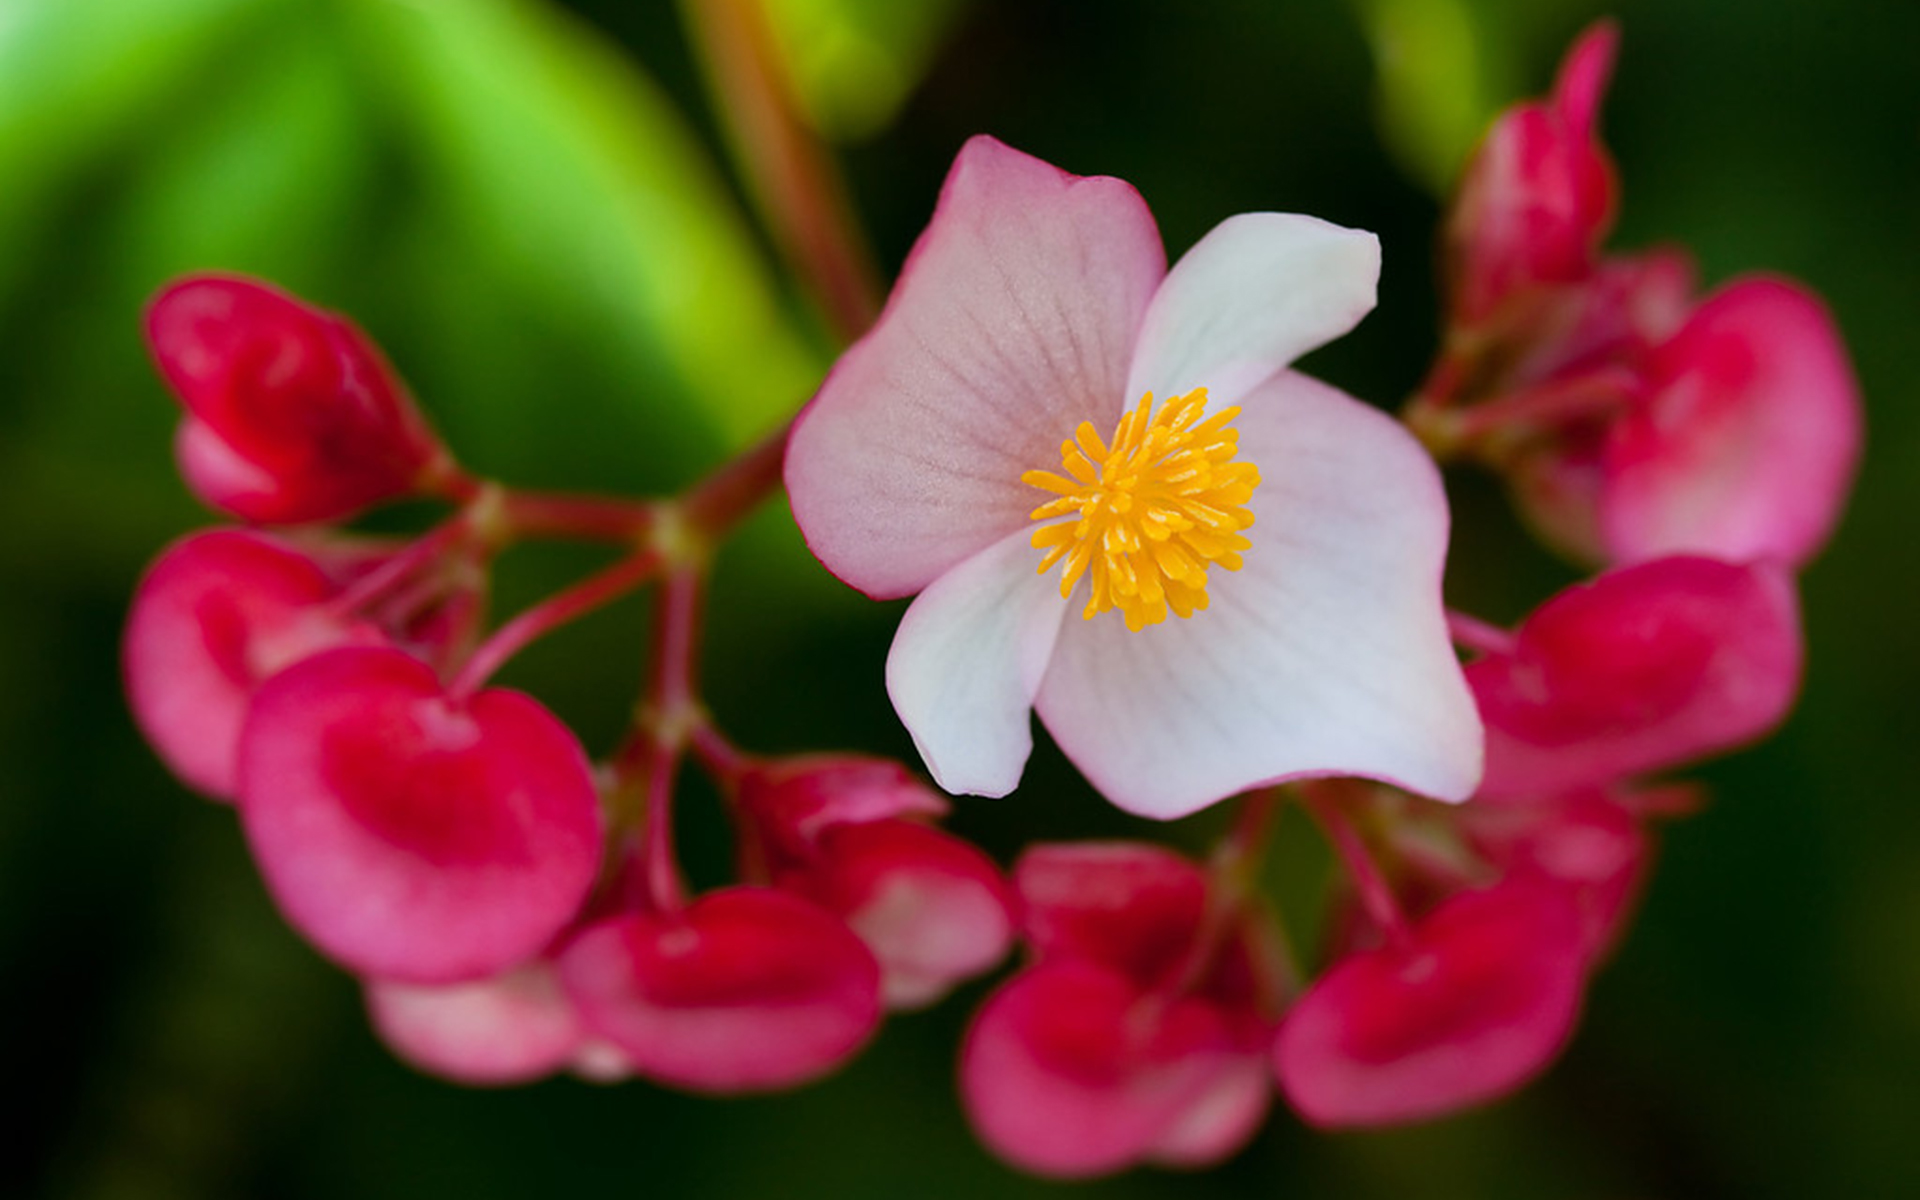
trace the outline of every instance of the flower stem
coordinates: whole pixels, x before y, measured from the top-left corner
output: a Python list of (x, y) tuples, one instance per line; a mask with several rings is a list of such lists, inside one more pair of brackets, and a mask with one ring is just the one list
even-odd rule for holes
[(763, 0), (684, 0), (682, 10), (750, 191), (779, 248), (842, 340), (850, 342), (865, 331), (879, 311), (881, 290), (872, 254), (858, 230), (837, 167), (821, 142), (795, 110), (792, 85), (785, 75)]
[(1470, 651), (1484, 655), (1509, 654), (1515, 649), (1516, 637), (1512, 632), (1460, 611), (1447, 609), (1446, 617), (1449, 634), (1455, 644)]
[(690, 531), (706, 542), (716, 540), (781, 486), (786, 444), (791, 428), (789, 424), (715, 471), (689, 491), (678, 503), (678, 510)]
[(1404, 947), (1412, 942), (1410, 928), (1390, 885), (1341, 803), (1340, 785), (1325, 781), (1302, 784), (1300, 790), (1307, 810), (1321, 827), (1353, 883), (1360, 901), (1368, 916), (1395, 945)]
[(678, 867), (674, 841), (672, 812), (676, 769), (690, 739), (706, 721), (698, 705), (693, 674), (704, 579), (698, 568), (682, 568), (669, 573), (658, 597), (653, 636), (653, 672), (648, 694), (636, 724), (629, 763), (643, 775), (645, 804), (641, 848), (645, 891), (652, 909), (661, 912), (674, 912), (686, 904), (687, 889)]
[(465, 510), (456, 513), (381, 562), (351, 584), (329, 602), (329, 610), (340, 615), (360, 612), (407, 581), (429, 563), (440, 557), (473, 531), (471, 514)]
[(628, 593), (657, 574), (661, 568), (660, 555), (649, 549), (626, 557), (605, 570), (526, 609), (497, 629), (467, 660), (448, 687), (450, 696), (467, 696), (478, 690), (507, 660), (546, 633)]
[(501, 495), (500, 522), (512, 537), (548, 536), (631, 543), (643, 543), (653, 530), (659, 517), (657, 503), (621, 498), (509, 489)]
[(1279, 792), (1273, 788), (1263, 788), (1243, 796), (1231, 828), (1217, 843), (1210, 858), (1207, 900), (1191, 945), (1162, 995), (1169, 1000), (1184, 995), (1201, 985), (1222, 952), (1254, 894), (1253, 882), (1270, 841), (1279, 806)]
[(1614, 415), (1631, 406), (1643, 387), (1636, 374), (1622, 367), (1608, 366), (1564, 379), (1551, 380), (1464, 408), (1451, 414), (1451, 434), (1462, 441), (1476, 444), (1497, 434), (1525, 436), (1532, 433), (1556, 429), (1583, 420)]

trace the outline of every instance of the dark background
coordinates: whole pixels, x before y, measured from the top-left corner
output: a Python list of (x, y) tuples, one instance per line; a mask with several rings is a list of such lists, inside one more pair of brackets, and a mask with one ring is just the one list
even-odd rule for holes
[[(16, 1099), (0, 1193), (56, 1197), (1013, 1196), (1684, 1198), (1920, 1195), (1920, 827), (1912, 791), (1920, 545), (1908, 528), (1920, 485), (1915, 329), (1920, 329), (1920, 92), (1910, 80), (1920, 9), (1854, 0), (1642, 0), (1617, 6), (1626, 40), (1603, 122), (1625, 182), (1617, 248), (1673, 239), (1694, 249), (1709, 283), (1755, 268), (1794, 274), (1826, 295), (1853, 348), (1868, 408), (1869, 448), (1848, 521), (1803, 581), (1811, 663), (1801, 707), (1773, 741), (1703, 769), (1716, 802), (1670, 832), (1637, 928), (1593, 990), (1579, 1038), (1546, 1078), (1509, 1102), (1422, 1128), (1368, 1135), (1316, 1135), (1283, 1112), (1228, 1166), (1196, 1176), (1144, 1171), (1077, 1187), (1022, 1179), (973, 1144), (951, 1090), (955, 1041), (981, 988), (889, 1025), (865, 1055), (828, 1082), (787, 1096), (724, 1101), (563, 1080), (499, 1093), (446, 1087), (395, 1063), (366, 1030), (355, 986), (286, 930), (262, 894), (230, 814), (174, 784), (135, 735), (118, 694), (116, 638), (141, 564), (178, 533), (211, 522), (174, 479), (168, 446), (175, 413), (142, 356), (138, 306), (171, 274), (208, 267), (253, 270), (356, 317), (383, 343), (464, 459), (515, 482), (648, 493), (678, 488), (802, 399), (831, 352), (753, 235), (672, 5), (579, 0), (568, 7), (467, 0), (0, 0), (0, 826), (0, 1057)], [(1562, 46), (1599, 8), (1576, 0), (1234, 0), (1197, 4), (792, 0), (798, 15), (912, 28), (936, 12), (926, 52), (891, 64), (905, 102), (857, 112), (843, 153), (857, 205), (890, 269), (906, 251), (961, 140), (983, 130), (1074, 171), (1127, 177), (1153, 204), (1173, 255), (1237, 210), (1294, 209), (1381, 233), (1387, 262), (1379, 311), (1309, 365), (1357, 394), (1391, 405), (1415, 384), (1433, 345), (1434, 181), (1495, 105), (1544, 89)], [(911, 751), (887, 708), (879, 669), (897, 610), (865, 603), (823, 576), (777, 510), (760, 517), (721, 561), (706, 674), (715, 711), (752, 748)], [(633, 601), (541, 643), (504, 676), (550, 700), (601, 751), (617, 736), (641, 668), (642, 605)], [(1495, 488), (1469, 474), (1456, 484), (1455, 602), (1506, 621), (1575, 574), (1523, 541)], [(955, 825), (1006, 858), (1029, 838), (1121, 833), (1199, 841), (1210, 818), (1163, 830), (1111, 814), (1046, 750), (1014, 799), (960, 802)], [(592, 563), (585, 551), (527, 549), (505, 563), (497, 610), (508, 613)], [(720, 822), (696, 785), (685, 798), (689, 860), (711, 882), (726, 860)], [(883, 100), (887, 80), (826, 58), (841, 103)], [(1282, 850), (1283, 891), (1313, 894), (1312, 849)], [(430, 514), (401, 510), (376, 523), (416, 529)], [(1379, 85), (1402, 98), (1375, 121)]]

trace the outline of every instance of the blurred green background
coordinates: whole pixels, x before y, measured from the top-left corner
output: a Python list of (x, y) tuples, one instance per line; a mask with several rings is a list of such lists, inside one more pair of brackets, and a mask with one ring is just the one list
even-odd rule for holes
[[(1804, 581), (1811, 656), (1803, 705), (1775, 740), (1704, 770), (1717, 802), (1671, 831), (1638, 927), (1595, 987), (1578, 1041), (1542, 1083), (1494, 1108), (1414, 1130), (1325, 1137), (1280, 1113), (1246, 1154), (1204, 1176), (1143, 1171), (1074, 1188), (1019, 1178), (974, 1146), (953, 1099), (951, 1057), (979, 985), (930, 1013), (891, 1021), (867, 1053), (827, 1083), (790, 1095), (728, 1102), (564, 1080), (503, 1092), (457, 1090), (398, 1066), (367, 1032), (354, 985), (286, 931), (261, 892), (231, 815), (175, 785), (136, 737), (117, 692), (117, 631), (141, 565), (179, 532), (209, 523), (171, 471), (172, 408), (143, 357), (139, 305), (171, 274), (214, 267), (256, 272), (356, 317), (386, 347), (454, 446), (477, 469), (529, 484), (646, 492), (678, 488), (804, 399), (832, 350), (750, 222), (674, 6), (639, 0), (0, 0), (0, 765), (0, 1031), (18, 1108), (0, 1162), (0, 1194), (58, 1197), (1016, 1196), (1680, 1198), (1920, 1196), (1920, 819), (1913, 801), (1920, 542), (1904, 525), (1920, 502), (1920, 89), (1911, 81), (1920, 7), (1855, 0), (1633, 0), (1604, 127), (1626, 184), (1617, 248), (1675, 239), (1695, 249), (1709, 282), (1759, 267), (1798, 275), (1826, 295), (1849, 337), (1869, 405), (1870, 450), (1848, 522)], [(1600, 8), (1583, 0), (1218, 0), (1214, 3), (776, 0), (783, 44), (817, 118), (842, 144), (856, 204), (890, 270), (905, 253), (961, 140), (983, 130), (1074, 171), (1125, 176), (1148, 197), (1176, 254), (1226, 214), (1293, 209), (1381, 232), (1387, 257), (1380, 310), (1311, 366), (1356, 393), (1389, 404), (1414, 386), (1434, 343), (1431, 255), (1437, 188), (1494, 107), (1544, 88), (1562, 46)], [(880, 667), (897, 609), (864, 603), (814, 567), (778, 510), (759, 518), (721, 562), (706, 681), (721, 720), (757, 750), (846, 746), (909, 755), (883, 694)], [(643, 613), (623, 604), (534, 648), (504, 678), (548, 698), (601, 750), (617, 735), (639, 671)], [(1573, 575), (1526, 543), (1485, 479), (1457, 483), (1456, 600), (1503, 620)], [(1005, 857), (1027, 838), (1122, 833), (1200, 839), (1207, 818), (1165, 831), (1112, 815), (1045, 749), (1014, 800), (961, 802), (955, 824)], [(591, 563), (584, 551), (528, 549), (506, 560), (497, 602), (508, 612)], [(688, 789), (686, 847), (697, 876), (716, 879), (726, 848), (710, 803)]]

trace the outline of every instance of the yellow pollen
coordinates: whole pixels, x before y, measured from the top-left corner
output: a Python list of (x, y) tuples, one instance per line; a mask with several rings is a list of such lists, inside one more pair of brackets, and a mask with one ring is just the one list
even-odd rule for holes
[(1083, 618), (1118, 607), (1131, 631), (1164, 621), (1169, 608), (1183, 619), (1207, 607), (1207, 571), (1210, 564), (1237, 571), (1251, 542), (1241, 533), (1255, 522), (1245, 506), (1261, 479), (1254, 463), (1236, 462), (1238, 431), (1229, 426), (1241, 409), (1232, 406), (1203, 421), (1207, 389), (1198, 388), (1154, 410), (1152, 392), (1143, 396), (1136, 408), (1122, 416), (1109, 447), (1090, 422), (1083, 422), (1060, 449), (1065, 476), (1046, 470), (1026, 471), (1021, 481), (1057, 495), (1030, 514), (1033, 520), (1050, 522), (1032, 533), (1032, 546), (1045, 552), (1038, 569), (1042, 574), (1064, 560), (1060, 594), (1066, 598), (1083, 575), (1089, 577), (1091, 593)]

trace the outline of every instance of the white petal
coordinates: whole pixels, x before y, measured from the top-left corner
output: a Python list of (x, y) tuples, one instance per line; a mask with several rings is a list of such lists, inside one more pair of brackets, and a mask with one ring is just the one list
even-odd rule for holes
[(1062, 444), (1088, 419), (1106, 436), (1119, 418), (1133, 338), (1166, 265), (1152, 216), (1133, 188), (1114, 178), (1076, 177), (982, 136), (963, 148), (945, 185), (933, 221), (912, 252), (884, 312), (870, 333), (843, 355), (793, 430), (785, 468), (792, 509), (812, 551), (839, 578), (880, 599), (909, 594), (1027, 522), (1031, 509), (1050, 497), (1021, 482), (1025, 470), (1060, 470)]
[(1213, 411), (1235, 402), (1304, 353), (1350, 330), (1373, 306), (1381, 261), (1377, 237), (1297, 214), (1251, 213), (1231, 217), (1211, 231), (1174, 265), (1151, 302), (1136, 345), (1125, 394), (1131, 402), (1150, 389), (1161, 400), (1205, 385)]
[(1016, 786), (1031, 748), (1030, 711), (1067, 610), (1058, 592), (1058, 573), (1038, 574), (1039, 555), (1024, 529), (960, 564), (927, 587), (907, 610), (894, 639), (886, 670), (889, 695), (935, 780), (949, 792), (1003, 797)]
[(1241, 572), (1211, 571), (1209, 610), (1130, 633), (1116, 611), (1066, 622), (1036, 704), (1045, 726), (1090, 781), (1122, 809), (1162, 819), (1181, 816), (1257, 784), (1301, 776), (1350, 775), (1381, 779), (1442, 799), (1464, 799), (1480, 779), (1482, 728), (1447, 634), (1440, 593), (1449, 515), (1436, 468), (1410, 436), (1389, 417), (1307, 376), (1286, 373), (1256, 391), (1240, 419), (1242, 458), (1258, 465), (1264, 478), (1249, 506), (1257, 515)]

